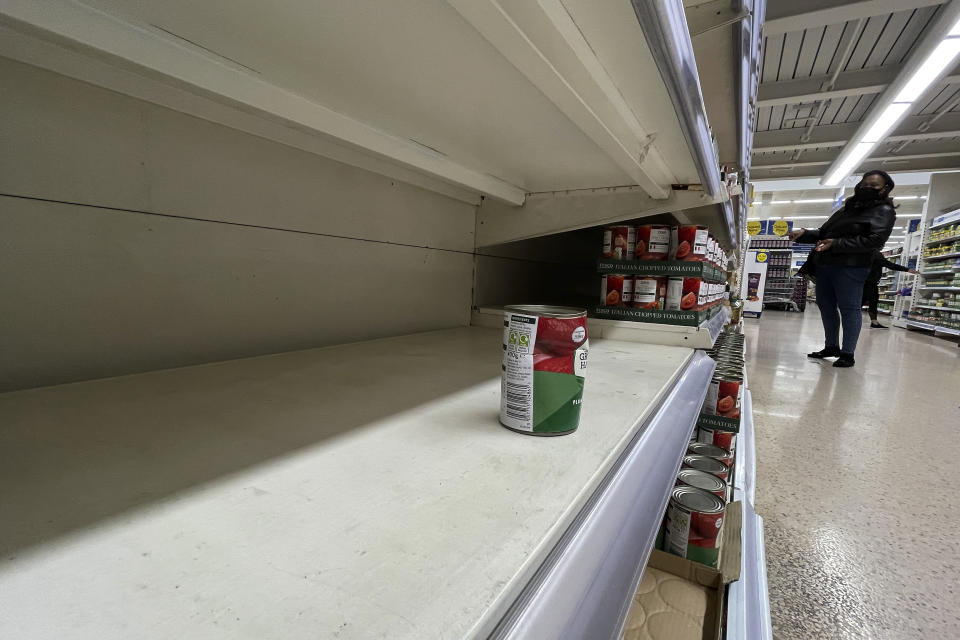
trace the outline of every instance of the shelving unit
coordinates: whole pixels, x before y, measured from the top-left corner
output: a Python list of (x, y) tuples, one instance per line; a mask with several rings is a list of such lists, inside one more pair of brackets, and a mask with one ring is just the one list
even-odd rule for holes
[[(483, 249), (654, 216), (707, 226), (736, 261), (743, 252), (749, 170), (764, 2), (741, 3), (738, 20), (717, 25), (716, 11), (698, 4), (696, 28), (728, 38), (703, 64), (724, 66), (704, 96), (682, 3), (571, 0), (525, 3), (461, 0), (410, 5), (384, 2), (372, 16), (368, 3), (296, 3), (280, 8), (235, 2), (226, 10), (200, 3), (6, 2), (0, 10), (0, 70), (29, 92), (11, 129), (39, 163), (64, 169), (47, 182), (18, 174), (8, 181), (26, 230), (48, 238), (38, 207), (63, 207), (63, 245), (88, 256), (109, 245), (116, 265), (101, 287), (130, 295), (138, 287), (113, 273), (148, 273), (142, 289), (176, 292), (161, 300), (127, 299), (126, 343), (110, 337), (95, 315), (63, 319), (98, 338), (69, 355), (67, 379), (92, 381), (0, 394), (6, 456), (17, 465), (18, 483), (5, 489), (18, 518), (0, 537), (8, 568), (0, 577), (1, 636), (83, 638), (137, 634), (141, 638), (328, 635), (343, 638), (616, 638), (657, 528), (714, 364), (694, 349), (710, 347), (730, 316), (728, 307), (692, 327), (590, 319), (591, 362), (580, 432), (553, 440), (520, 436), (497, 425), (502, 315), (470, 296)], [(770, 619), (759, 599), (763, 523), (750, 509), (742, 535), (753, 542), (735, 620)], [(396, 296), (379, 310), (357, 300), (361, 284), (397, 274)], [(175, 342), (194, 330), (197, 317), (209, 323), (176, 355), (137, 347), (153, 338)], [(493, 275), (499, 285), (538, 261), (510, 255), (515, 262)], [(351, 279), (311, 281), (353, 260), (364, 265)], [(109, 351), (130, 357), (84, 369), (77, 362)], [(317, 299), (282, 286), (293, 281), (316, 283)], [(744, 179), (728, 189), (717, 168), (721, 161)], [(228, 310), (196, 303), (221, 298), (251, 302)], [(36, 103), (52, 107), (40, 127), (30, 110)], [(237, 324), (204, 343), (223, 316)], [(195, 314), (164, 322), (178, 302)], [(302, 323), (270, 324), (285, 313)], [(88, 149), (104, 142), (89, 166)], [(151, 312), (158, 326), (137, 322)]]

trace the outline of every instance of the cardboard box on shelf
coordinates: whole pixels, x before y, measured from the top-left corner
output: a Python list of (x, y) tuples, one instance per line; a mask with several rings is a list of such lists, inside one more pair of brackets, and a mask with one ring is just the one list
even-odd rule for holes
[(722, 637), (725, 585), (740, 578), (741, 551), (742, 503), (735, 502), (728, 505), (723, 527), (723, 541), (719, 568), (715, 569), (657, 550), (652, 552), (625, 624), (623, 640), (718, 640)]

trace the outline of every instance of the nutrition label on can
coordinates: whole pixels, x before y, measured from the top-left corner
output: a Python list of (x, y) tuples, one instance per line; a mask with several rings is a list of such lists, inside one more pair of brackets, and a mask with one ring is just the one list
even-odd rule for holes
[(533, 347), (537, 330), (537, 317), (513, 313), (507, 316), (504, 323), (501, 404), (501, 422), (511, 428), (527, 431), (533, 431)]
[(689, 513), (670, 504), (668, 508), (665, 537), (665, 546), (667, 551), (675, 555), (685, 558), (687, 557), (691, 521)]

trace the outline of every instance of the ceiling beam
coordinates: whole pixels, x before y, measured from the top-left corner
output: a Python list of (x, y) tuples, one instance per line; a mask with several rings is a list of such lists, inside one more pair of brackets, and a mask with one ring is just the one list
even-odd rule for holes
[[(831, 125), (822, 125), (814, 128), (807, 144), (800, 141), (805, 129), (798, 128), (759, 132), (754, 135), (754, 153), (766, 152), (789, 151), (804, 148), (831, 147), (842, 146), (852, 137), (860, 126), (860, 122)], [(944, 115), (930, 126), (926, 132), (919, 132), (919, 126), (932, 118), (933, 114), (909, 117), (899, 124), (893, 135), (887, 137), (885, 141), (896, 142), (907, 140), (932, 140), (960, 136), (960, 112), (951, 112)]]
[(836, 7), (807, 12), (802, 10), (803, 2), (794, 3), (797, 12), (780, 15), (775, 19), (769, 20), (764, 24), (764, 35), (770, 36), (830, 25), (839, 24), (853, 20), (941, 4), (943, 0), (863, 0), (859, 2), (853, 2)]
[(675, 178), (653, 145), (653, 136), (640, 123), (560, 0), (541, 0), (537, 2), (501, 3), (496, 0), (447, 0), (462, 16), (632, 179), (653, 198), (667, 198)]
[[(945, 141), (927, 140), (909, 144), (900, 153), (891, 153), (889, 149), (893, 147), (889, 138), (876, 147), (874, 153), (868, 159), (875, 161), (894, 161), (909, 160), (960, 155), (960, 146), (951, 140)], [(833, 161), (839, 154), (838, 148), (804, 152), (797, 162), (791, 162), (788, 155), (770, 156), (759, 158), (752, 165), (753, 169), (783, 168), (791, 166), (811, 166), (815, 164), (827, 164)]]
[[(804, 104), (857, 95), (880, 93), (894, 80), (900, 71), (900, 66), (888, 66), (884, 67), (839, 73), (832, 89), (827, 91), (821, 88), (829, 81), (829, 75), (793, 80), (760, 84), (757, 97), (757, 107)], [(960, 76), (956, 76), (953, 82), (960, 82)]]
[[(184, 106), (178, 110), (217, 122), (207, 102), (236, 109), (269, 125), (300, 130), (304, 138), (343, 146), (356, 156), (362, 153), (374, 158), (373, 166), (396, 163), (401, 170), (417, 172), (451, 185), (517, 205), (524, 203), (526, 190), (512, 183), (461, 164), (403, 138), (393, 136), (270, 83), (244, 69), (226, 65), (223, 61), (199, 50), (187, 48), (169, 36), (123, 21), (75, 1), (51, 0), (40, 3), (33, 0), (1, 0), (0, 23), (25, 38), (27, 47), (7, 46), (6, 37), (0, 47), (7, 56), (59, 72), (74, 70), (72, 77), (88, 81), (91, 75), (98, 75), (104, 87), (132, 96), (175, 90), (194, 98), (166, 97)], [(312, 142), (306, 140), (299, 148), (317, 148)], [(21, 59), (21, 52), (34, 59)]]

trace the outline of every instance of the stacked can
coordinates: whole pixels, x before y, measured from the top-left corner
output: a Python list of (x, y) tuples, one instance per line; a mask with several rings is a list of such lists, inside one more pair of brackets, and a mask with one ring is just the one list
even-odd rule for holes
[(718, 337), (713, 348), (707, 352), (717, 363), (717, 367), (710, 383), (701, 413), (706, 416), (716, 416), (716, 419), (701, 419), (698, 425), (697, 440), (701, 443), (719, 448), (727, 452), (731, 463), (735, 455), (743, 393), (744, 349), (744, 335), (734, 331), (724, 331)]

